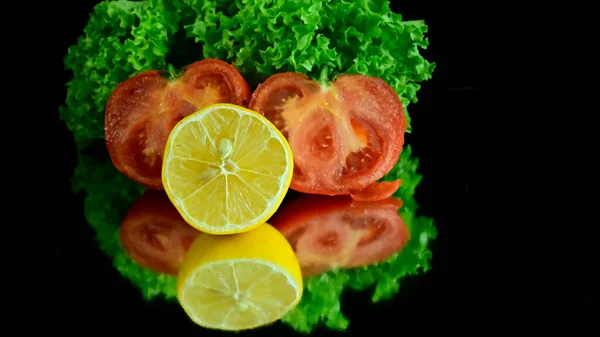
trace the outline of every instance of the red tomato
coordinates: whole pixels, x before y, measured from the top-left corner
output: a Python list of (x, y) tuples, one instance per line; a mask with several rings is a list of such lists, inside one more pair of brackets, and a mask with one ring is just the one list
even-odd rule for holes
[(385, 199), (390, 197), (397, 191), (401, 184), (401, 180), (397, 180), (391, 182), (387, 181), (377, 182), (370, 185), (360, 191), (354, 192), (350, 195), (354, 200), (361, 201), (376, 201)]
[(375, 202), (359, 202), (348, 196), (303, 195), (282, 206), (268, 222), (276, 228), (286, 237), (295, 251), (302, 270), (303, 276), (308, 277), (336, 268), (349, 268), (379, 263), (402, 249), (410, 237), (408, 230), (397, 212), (403, 203), (396, 198), (389, 198)]
[(384, 176), (398, 160), (404, 141), (404, 134), (407, 125), (402, 105), (396, 92), (382, 79), (360, 75), (339, 75), (327, 89), (323, 87), (303, 74), (295, 73), (281, 73), (272, 76), (259, 85), (252, 95), (249, 108), (262, 114), (272, 122), (283, 134), (290, 144), (294, 156), (295, 166), (291, 189), (310, 194), (343, 195), (362, 190)]
[(162, 190), (161, 173), (164, 148), (171, 129), (184, 117), (206, 106), (217, 103), (230, 103), (246, 107), (250, 99), (250, 90), (243, 76), (231, 65), (216, 59), (207, 59), (189, 65), (180, 77), (170, 81), (163, 77), (160, 71), (154, 70), (143, 72), (119, 84), (112, 93), (107, 104), (105, 114), (105, 136), (109, 153), (113, 163), (118, 170), (131, 179), (148, 188)]
[(148, 190), (137, 200), (133, 203), (121, 225), (120, 232), (120, 241), (127, 254), (138, 264), (155, 272), (173, 275), (177, 275), (182, 259), (199, 232), (184, 221), (164, 192)]

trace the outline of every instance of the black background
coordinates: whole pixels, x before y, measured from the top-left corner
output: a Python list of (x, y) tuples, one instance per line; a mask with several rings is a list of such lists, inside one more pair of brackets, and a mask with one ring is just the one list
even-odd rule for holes
[[(483, 27), (484, 18), (476, 6), (454, 2), (450, 5), (422, 1), (399, 1), (392, 4), (392, 8), (403, 15), (405, 20), (424, 19), (429, 27), (430, 48), (422, 53), (429, 61), (438, 63), (432, 80), (424, 83), (418, 94), (419, 102), (410, 106), (413, 130), (407, 137), (407, 143), (413, 147), (413, 152), (420, 160), (420, 170), (424, 178), (417, 191), (421, 214), (434, 217), (440, 235), (433, 243), (433, 269), (427, 273), (404, 280), (399, 294), (392, 300), (376, 304), (369, 304), (370, 293), (348, 293), (342, 300), (343, 311), (352, 322), (347, 335), (357, 336), (382, 331), (394, 334), (399, 326), (410, 331), (431, 332), (441, 330), (463, 331), (472, 326), (468, 322), (486, 316), (482, 306), (490, 292), (486, 287), (487, 280), (475, 266), (486, 263), (475, 261), (484, 257), (468, 253), (480, 245), (473, 201), (478, 198), (478, 189), (473, 183), (477, 158), (475, 132), (485, 92), (483, 85), (485, 55), (481, 46), (483, 31), (473, 27)], [(139, 291), (122, 278), (96, 245), (93, 230), (84, 222), (82, 196), (72, 195), (69, 183), (76, 161), (76, 149), (71, 134), (58, 118), (58, 108), (64, 101), (66, 94), (65, 84), (72, 75), (63, 69), (63, 59), (69, 46), (76, 43), (97, 1), (73, 1), (62, 12), (62, 18), (53, 17), (52, 23), (46, 26), (53, 34), (53, 46), (49, 61), (57, 83), (47, 88), (56, 90), (48, 103), (56, 112), (52, 124), (61, 157), (56, 189), (63, 197), (62, 225), (56, 230), (52, 248), (55, 286), (53, 291), (60, 304), (52, 312), (51, 331), (74, 332), (84, 327), (95, 333), (125, 331), (155, 334), (166, 332), (196, 336), (229, 334), (208, 332), (193, 325), (178, 306), (159, 302), (147, 303), (142, 300)], [(255, 336), (292, 334), (292, 330), (280, 323), (272, 327), (246, 333)], [(315, 335), (335, 335), (330, 330), (318, 329)]]

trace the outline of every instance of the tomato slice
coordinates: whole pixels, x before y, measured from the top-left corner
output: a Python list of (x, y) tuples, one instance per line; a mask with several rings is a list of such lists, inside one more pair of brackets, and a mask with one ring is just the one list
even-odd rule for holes
[(336, 268), (350, 268), (379, 263), (402, 249), (410, 237), (407, 227), (397, 213), (402, 204), (401, 200), (389, 198), (375, 202), (363, 202), (354, 200), (348, 196), (303, 195), (281, 207), (269, 222), (286, 237), (295, 251), (302, 270), (303, 276), (308, 277)]
[(363, 189), (375, 182), (386, 174), (398, 160), (404, 141), (404, 134), (407, 125), (402, 104), (396, 92), (382, 79), (368, 76), (351, 74), (338, 76), (328, 88), (324, 87), (303, 74), (295, 73), (280, 73), (270, 77), (257, 87), (249, 104), (249, 108), (262, 114), (267, 118), (286, 136), (294, 155), (295, 165), (291, 188), (303, 193), (330, 195), (346, 195)]
[(231, 65), (216, 59), (206, 59), (189, 65), (179, 78), (168, 81), (160, 71), (154, 70), (143, 72), (119, 84), (112, 93), (107, 104), (105, 114), (105, 136), (109, 153), (115, 167), (126, 176), (147, 188), (159, 190), (163, 189), (161, 180), (162, 158), (167, 139), (172, 128), (184, 117), (206, 106), (217, 103), (230, 103), (247, 107), (251, 93), (247, 83), (241, 74)]
[(182, 259), (199, 232), (184, 221), (170, 201), (164, 192), (149, 190), (133, 203), (120, 227), (120, 241), (127, 254), (138, 264), (155, 272), (173, 275), (177, 275)]
[(388, 181), (376, 182), (366, 187), (365, 189), (351, 193), (351, 197), (355, 200), (360, 201), (367, 201), (369, 202), (381, 200), (391, 197), (399, 188), (401, 184), (401, 180), (394, 181)]

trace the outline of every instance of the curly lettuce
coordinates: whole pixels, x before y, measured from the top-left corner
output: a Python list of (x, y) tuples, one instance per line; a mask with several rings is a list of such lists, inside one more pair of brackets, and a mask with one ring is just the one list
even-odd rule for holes
[[(381, 77), (395, 89), (405, 107), (417, 101), (419, 83), (430, 78), (435, 66), (420, 55), (419, 50), (427, 47), (427, 27), (423, 21), (403, 21), (401, 15), (392, 13), (386, 0), (233, 0), (151, 0), (147, 1), (103, 1), (97, 5), (77, 43), (69, 49), (64, 60), (65, 66), (74, 76), (67, 84), (66, 102), (60, 109), (60, 117), (72, 133), (79, 152), (78, 161), (72, 181), (74, 193), (85, 193), (84, 211), (87, 222), (95, 229), (100, 249), (113, 259), (114, 266), (124, 277), (139, 287), (145, 299), (150, 300), (160, 297), (170, 300), (176, 299), (174, 277), (155, 273), (139, 266), (126, 255), (118, 239), (119, 225), (132, 202), (143, 193), (143, 188), (126, 178), (114, 168), (103, 146), (95, 148), (104, 141), (104, 108), (110, 94), (118, 83), (141, 71), (152, 69), (165, 69), (174, 74), (185, 65), (204, 58), (218, 58), (234, 64), (254, 87), (271, 74), (286, 71), (298, 71), (320, 80), (333, 78), (337, 73), (358, 73)], [(298, 331), (308, 333), (322, 323), (332, 329), (344, 330), (350, 324), (343, 314), (340, 297), (346, 287), (359, 290), (373, 288), (373, 302), (389, 298), (397, 291), (401, 277), (430, 269), (431, 252), (427, 248), (428, 242), (437, 235), (432, 219), (415, 216), (417, 206), (413, 195), (421, 177), (417, 172), (418, 160), (412, 156), (410, 147), (406, 147), (394, 169), (386, 175), (385, 180), (403, 179), (402, 186), (395, 196), (405, 201), (400, 213), (411, 232), (412, 238), (402, 252), (379, 264), (357, 269), (332, 271), (306, 280), (304, 298), (297, 308), (284, 317), (282, 321)]]

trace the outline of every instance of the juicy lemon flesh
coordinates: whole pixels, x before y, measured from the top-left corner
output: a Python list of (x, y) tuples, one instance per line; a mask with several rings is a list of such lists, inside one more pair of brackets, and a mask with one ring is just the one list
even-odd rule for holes
[(172, 202), (187, 222), (199, 230), (213, 234), (231, 234), (249, 230), (265, 222), (279, 206), (289, 187), (293, 171), (293, 157), (289, 145), (283, 136), (267, 119), (255, 112), (229, 104), (216, 104), (203, 109), (185, 118), (174, 127), (167, 143), (163, 168), (163, 185)]
[(243, 259), (221, 261), (203, 266), (190, 276), (184, 285), (180, 295), (180, 301), (184, 309), (193, 321), (200, 325), (208, 328), (235, 331), (254, 328), (275, 322), (296, 305), (300, 298), (301, 292), (298, 285), (286, 271), (267, 261)]

